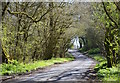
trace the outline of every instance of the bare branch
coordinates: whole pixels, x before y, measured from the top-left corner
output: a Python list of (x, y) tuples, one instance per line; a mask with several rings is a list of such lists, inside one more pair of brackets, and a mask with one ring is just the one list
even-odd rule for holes
[(7, 2), (7, 3), (3, 9), (2, 10), (2, 17), (3, 17), (7, 8), (10, 3), (11, 2)]
[(12, 12), (9, 10), (7, 10), (9, 14), (16, 15), (17, 14), (21, 14), (25, 15), (29, 18), (33, 20), (35, 20), (33, 18), (26, 13), (24, 12)]
[[(40, 6), (39, 4), (35, 11), (33, 15), (31, 16), (29, 15), (25, 12), (12, 12), (9, 10), (7, 10), (9, 14), (15, 15), (20, 14), (24, 15), (31, 19), (32, 21), (36, 23), (42, 20), (42, 18), (52, 10), (55, 8), (57, 7), (55, 7), (49, 9), (42, 15), (40, 17), (37, 21), (35, 17), (34, 19), (34, 16)], [(62, 3), (58, 6), (58, 7), (62, 7), (61, 6)]]
[(42, 15), (41, 16), (38, 20), (33, 20), (33, 22), (37, 22), (41, 21), (44, 16), (49, 13), (52, 9), (49, 9)]

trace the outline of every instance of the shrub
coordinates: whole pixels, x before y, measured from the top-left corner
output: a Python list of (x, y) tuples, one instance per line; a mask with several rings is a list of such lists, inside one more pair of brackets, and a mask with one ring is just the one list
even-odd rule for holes
[(92, 56), (94, 57), (93, 58), (97, 61), (101, 62), (106, 61), (106, 58), (101, 55), (97, 54), (96, 54)]
[(65, 55), (66, 58), (74, 58), (74, 57), (71, 53), (67, 52)]
[(101, 63), (96, 65), (94, 69), (97, 71), (101, 69), (103, 69), (107, 68), (107, 63), (108, 62), (105, 61), (101, 62)]
[(119, 71), (118, 66), (117, 67), (107, 68), (107, 63), (105, 59), (99, 56), (98, 57), (98, 53), (97, 56), (95, 53), (94, 58), (94, 59), (100, 62), (100, 63), (95, 66), (95, 68), (94, 68), (97, 73), (97, 74), (99, 78), (100, 79), (106, 82), (107, 81), (119, 81), (120, 74), (119, 76), (120, 73), (120, 69)]
[(110, 68), (100, 69), (97, 73), (97, 74), (100, 79), (101, 77), (103, 81), (119, 81), (119, 71), (117, 67), (114, 67)]
[(79, 51), (82, 52), (84, 52), (88, 50), (84, 47), (82, 48), (80, 48)]
[(100, 53), (100, 49), (99, 48), (95, 48), (90, 50), (89, 49), (88, 54), (96, 54)]

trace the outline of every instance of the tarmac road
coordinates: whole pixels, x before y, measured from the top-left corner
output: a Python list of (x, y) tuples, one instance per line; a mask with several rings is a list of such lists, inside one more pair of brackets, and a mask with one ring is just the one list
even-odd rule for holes
[(20, 77), (19, 76), (15, 78), (8, 80), (7, 80), (2, 83), (25, 83), (23, 82), (28, 83), (43, 82), (50, 81), (51, 83), (55, 82), (66, 81), (86, 81), (90, 78), (86, 76), (90, 76), (89, 75), (85, 76), (85, 73), (90, 69), (91, 65), (94, 66), (96, 65), (96, 61), (92, 60), (94, 59), (89, 58), (86, 56), (82, 54), (76, 50), (69, 50), (69, 51), (75, 58), (75, 60), (73, 61), (68, 62), (61, 64), (56, 65), (58, 66), (54, 66), (48, 69), (44, 70), (44, 72), (39, 73), (35, 73), (31, 75), (27, 75)]

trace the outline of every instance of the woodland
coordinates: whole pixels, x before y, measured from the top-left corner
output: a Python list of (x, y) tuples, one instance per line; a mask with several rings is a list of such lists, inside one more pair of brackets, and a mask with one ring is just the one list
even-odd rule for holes
[[(29, 71), (39, 67), (39, 65), (46, 66), (48, 65), (42, 62), (47, 61), (49, 62), (52, 61), (56, 59), (56, 61), (67, 61), (72, 60), (74, 59), (72, 55), (68, 53), (68, 49), (74, 49), (73, 42), (71, 42), (71, 40), (77, 37), (79, 38), (79, 42), (80, 46), (77, 50), (81, 52), (86, 52), (92, 57), (96, 60), (100, 62), (100, 63), (96, 65), (95, 69), (99, 78), (103, 80), (108, 81), (112, 79), (116, 81), (116, 80), (120, 81), (120, 25), (120, 2), (102, 2), (98, 3), (96, 2), (92, 3), (88, 2), (2, 2), (1, 4), (2, 6), (0, 11), (1, 13), (0, 36), (0, 50), (1, 66), (2, 68), (1, 75), (8, 75), (16, 73)], [(36, 63), (35, 66), (30, 67), (32, 68), (27, 68), (29, 63)], [(26, 69), (22, 68), (26, 66), (27, 66)], [(21, 67), (19, 68), (17, 70), (17, 67)]]

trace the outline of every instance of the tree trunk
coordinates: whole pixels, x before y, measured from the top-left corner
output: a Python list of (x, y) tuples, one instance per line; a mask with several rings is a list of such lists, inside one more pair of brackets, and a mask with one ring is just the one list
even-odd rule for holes
[(111, 56), (110, 49), (108, 41), (107, 42), (108, 37), (106, 35), (104, 45), (105, 45), (106, 55), (107, 63), (107, 67), (110, 68), (112, 67), (112, 64), (110, 56)]
[(5, 49), (2, 48), (2, 62), (4, 63), (8, 63), (8, 59), (5, 52)]
[[(50, 23), (49, 22), (50, 31), (49, 29), (50, 35), (50, 37), (49, 37), (47, 46), (45, 50), (45, 52), (43, 58), (45, 60), (51, 59), (53, 55), (54, 45), (54, 41), (55, 43), (54, 38), (54, 29), (55, 31), (53, 24), (53, 14), (52, 9), (49, 13)], [(51, 2), (50, 1), (49, 6), (50, 9), (53, 8), (53, 2)]]
[(80, 44), (80, 48), (82, 48), (82, 44), (83, 43), (79, 42)]
[(86, 43), (84, 38), (82, 36), (81, 38), (83, 42), (84, 47)]

